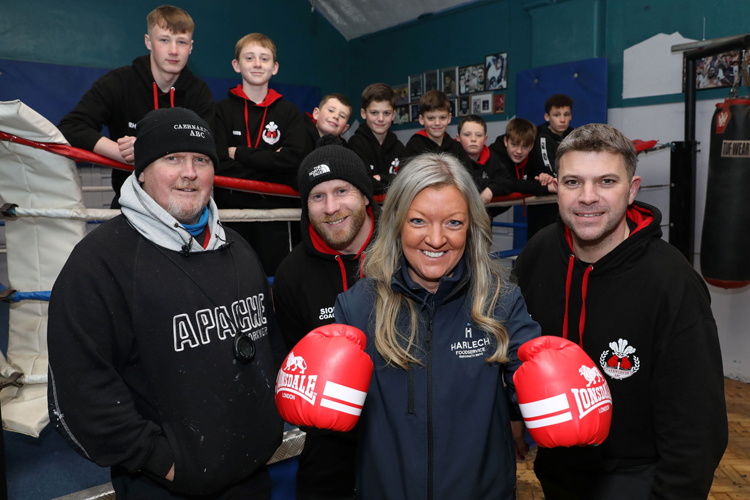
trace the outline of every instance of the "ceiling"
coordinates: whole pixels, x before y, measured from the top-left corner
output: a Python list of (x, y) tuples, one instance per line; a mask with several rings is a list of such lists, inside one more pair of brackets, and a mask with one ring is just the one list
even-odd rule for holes
[(464, 4), (470, 3), (476, 0), (309, 0), (314, 9), (316, 9), (348, 40), (380, 31), (407, 22), (415, 20), (425, 14), (434, 14)]

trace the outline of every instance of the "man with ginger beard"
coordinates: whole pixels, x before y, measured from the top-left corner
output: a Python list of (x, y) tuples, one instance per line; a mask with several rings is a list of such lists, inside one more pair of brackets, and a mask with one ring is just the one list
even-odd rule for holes
[[(333, 309), (337, 295), (347, 290), (361, 277), (360, 266), (371, 238), (379, 213), (379, 208), (373, 199), (373, 189), (367, 169), (358, 155), (347, 149), (332, 135), (326, 135), (320, 140), (316, 149), (303, 160), (298, 173), (298, 183), (302, 206), (302, 243), (296, 246), (280, 265), (275, 276), (273, 286), (275, 310), (287, 349), (291, 348), (312, 329), (335, 322)], [(354, 499), (356, 437), (353, 432), (343, 433), (304, 428), (307, 434), (304, 448), (300, 456), (297, 477), (297, 498), (302, 499)]]
[(134, 173), (124, 182), (119, 200), (123, 213), (91, 232), (74, 249), (54, 285), (50, 300), (48, 334), (49, 356), (48, 402), (51, 423), (78, 453), (97, 464), (111, 467), (112, 483), (118, 499), (270, 499), (272, 485), (266, 464), (282, 441), (283, 424), (275, 407), (274, 379), (285, 352), (274, 315), (270, 287), (256, 254), (239, 234), (222, 227), (211, 192), (218, 156), (208, 124), (192, 111), (180, 107), (153, 110), (138, 122)]

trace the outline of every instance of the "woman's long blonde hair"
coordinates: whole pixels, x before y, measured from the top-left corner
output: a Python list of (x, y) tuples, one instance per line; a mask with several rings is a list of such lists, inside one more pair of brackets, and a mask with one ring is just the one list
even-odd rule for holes
[[(470, 321), (495, 341), (496, 349), (486, 362), (507, 362), (508, 333), (503, 324), (493, 317), (493, 313), (501, 293), (502, 280), (498, 269), (488, 255), (492, 241), (491, 222), (479, 195), (478, 190), (467, 170), (455, 157), (449, 154), (424, 153), (408, 162), (389, 187), (375, 237), (364, 263), (365, 276), (375, 281), (376, 303), (373, 312), (375, 320), (375, 346), (387, 363), (409, 370), (409, 363), (422, 364), (415, 350), (419, 319), (416, 306), (409, 298), (392, 290), (391, 279), (398, 267), (402, 252), (401, 233), (407, 218), (407, 213), (415, 197), (423, 190), (429, 187), (438, 188), (448, 186), (455, 186), (465, 199), (469, 212), (469, 224), (465, 250), (472, 273), (469, 294), (471, 302)], [(399, 331), (396, 323), (403, 308), (408, 308), (411, 320), (409, 331)]]

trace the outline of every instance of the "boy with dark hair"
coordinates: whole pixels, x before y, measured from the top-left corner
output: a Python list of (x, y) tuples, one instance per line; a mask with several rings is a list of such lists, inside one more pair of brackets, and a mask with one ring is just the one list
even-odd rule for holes
[(553, 186), (552, 182), (553, 176), (542, 171), (538, 162), (529, 162), (529, 154), (533, 147), (537, 133), (537, 127), (529, 121), (521, 118), (515, 118), (508, 123), (505, 135), (499, 136), (489, 148), (496, 153), (501, 164), (511, 178), (511, 191), (538, 196), (550, 194)]
[[(276, 47), (271, 39), (261, 33), (252, 33), (239, 40), (235, 48), (235, 58), (232, 62), (234, 70), (242, 76), (242, 83), (229, 90), (227, 98), (216, 104), (216, 139), (220, 164), (216, 171), (216, 175), (288, 185), (296, 190), (296, 174), (302, 160), (313, 147), (305, 133), (302, 115), (295, 105), (283, 99), (281, 95), (269, 87), (270, 78), (278, 72), (279, 66), (276, 56)], [(273, 276), (278, 265), (299, 240), (299, 223), (282, 222), (228, 224), (245, 238), (257, 253), (267, 275)], [(284, 197), (249, 193), (217, 187), (214, 195), (219, 208), (257, 209), (298, 208), (300, 200)]]
[(318, 107), (314, 109), (312, 114), (306, 112), (303, 117), (305, 128), (310, 140), (314, 147), (323, 135), (330, 134), (335, 136), (344, 143), (346, 142), (340, 136), (349, 129), (349, 122), (353, 109), (351, 103), (344, 95), (336, 93), (332, 93), (323, 97)]
[[(474, 168), (473, 173), (475, 182), (479, 190), (482, 201), (486, 204), (490, 203), (493, 197), (510, 194), (513, 179), (500, 162), (496, 154), (491, 151), (486, 145), (487, 136), (486, 129), (486, 123), (480, 116), (471, 114), (462, 118), (458, 125), (458, 140), (473, 164)], [(503, 212), (493, 211), (493, 216)]]
[(425, 93), (420, 100), (419, 107), (419, 123), (426, 128), (414, 134), (407, 143), (406, 147), (408, 156), (415, 156), (429, 151), (438, 153), (445, 152), (450, 153), (457, 157), (469, 171), (472, 171), (472, 163), (460, 143), (449, 137), (446, 130), (451, 120), (450, 103), (446, 95), (442, 91), (432, 90)]
[(395, 101), (396, 97), (391, 87), (383, 83), (374, 83), (365, 88), (361, 97), (361, 116), (365, 121), (364, 126), (360, 126), (349, 140), (348, 147), (360, 157), (368, 168), (370, 178), (372, 182), (375, 194), (383, 194), (395, 176), (398, 170), (400, 162), (407, 156), (406, 149), (390, 129), (395, 115)]
[(538, 127), (537, 145), (545, 171), (551, 175), (556, 176), (554, 166), (557, 148), (564, 138), (568, 136), (574, 129), (570, 124), (572, 113), (573, 100), (568, 96), (564, 94), (554, 94), (545, 102), (545, 113), (544, 118), (546, 122)]
[[(147, 32), (144, 43), (151, 54), (135, 58), (131, 65), (112, 70), (98, 79), (84, 95), (74, 109), (60, 120), (58, 128), (72, 146), (91, 151), (111, 159), (132, 164), (137, 122), (153, 109), (181, 107), (193, 110), (212, 127), (214, 123), (214, 100), (209, 88), (204, 82), (192, 74), (186, 65), (193, 46), (194, 22), (188, 13), (181, 9), (170, 5), (163, 5), (153, 10), (147, 17)], [(120, 188), (131, 173), (113, 169), (111, 180), (115, 195), (111, 204), (112, 208), (119, 208)], [(109, 137), (102, 135), (101, 131), (105, 125), (109, 131)]]

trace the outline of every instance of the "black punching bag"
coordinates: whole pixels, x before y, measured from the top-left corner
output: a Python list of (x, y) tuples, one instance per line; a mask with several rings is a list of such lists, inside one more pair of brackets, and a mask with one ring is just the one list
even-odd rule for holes
[(700, 264), (703, 277), (709, 284), (723, 288), (740, 288), (750, 284), (750, 99), (727, 99), (724, 103), (718, 104), (711, 123), (711, 133), (706, 203), (701, 244)]

